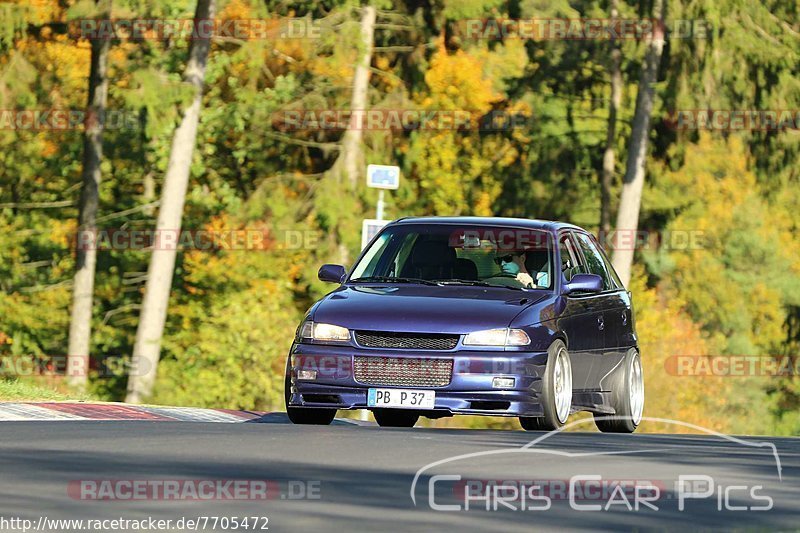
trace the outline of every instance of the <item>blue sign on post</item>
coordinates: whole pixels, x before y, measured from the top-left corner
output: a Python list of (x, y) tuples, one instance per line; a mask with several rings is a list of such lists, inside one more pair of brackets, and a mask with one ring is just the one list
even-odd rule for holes
[(367, 168), (367, 186), (372, 188), (387, 189), (398, 189), (400, 178), (400, 169), (396, 166), (370, 164)]

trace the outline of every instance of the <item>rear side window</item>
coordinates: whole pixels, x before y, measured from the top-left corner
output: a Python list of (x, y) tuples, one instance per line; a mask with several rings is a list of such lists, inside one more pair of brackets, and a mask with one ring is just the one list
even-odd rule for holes
[(581, 233), (575, 233), (576, 239), (584, 257), (589, 273), (599, 275), (603, 280), (603, 287), (605, 291), (615, 287), (606, 268), (604, 259), (600, 251), (588, 235)]
[(604, 249), (592, 235), (591, 240), (594, 245), (595, 249), (599, 250), (603, 260), (606, 269), (610, 276), (612, 286), (619, 288), (623, 288), (623, 285), (618, 275), (614, 269)]

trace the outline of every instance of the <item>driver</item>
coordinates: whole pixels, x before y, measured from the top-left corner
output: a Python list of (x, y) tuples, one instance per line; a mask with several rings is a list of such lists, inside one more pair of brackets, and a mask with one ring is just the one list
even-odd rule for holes
[(525, 287), (530, 288), (535, 287), (535, 283), (532, 277), (525, 267), (525, 256), (524, 252), (514, 251), (497, 250), (496, 254), (495, 261), (501, 268), (502, 274), (511, 277), (513, 277)]

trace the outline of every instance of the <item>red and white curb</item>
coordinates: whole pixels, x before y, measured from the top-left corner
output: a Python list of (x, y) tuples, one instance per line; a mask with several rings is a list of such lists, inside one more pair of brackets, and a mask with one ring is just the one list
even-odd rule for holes
[(145, 406), (116, 403), (52, 402), (37, 402), (33, 403), (0, 403), (0, 421), (63, 421), (86, 420), (131, 420), (217, 422), (238, 423), (259, 419), (268, 413), (263, 412), (225, 410), (184, 407), (171, 407)]
[[(41, 421), (124, 420), (236, 423), (249, 422), (289, 422), (284, 413), (273, 412), (162, 406), (147, 406), (119, 403), (69, 402), (0, 402), (0, 421)], [(337, 418), (335, 421), (364, 426), (363, 422)]]

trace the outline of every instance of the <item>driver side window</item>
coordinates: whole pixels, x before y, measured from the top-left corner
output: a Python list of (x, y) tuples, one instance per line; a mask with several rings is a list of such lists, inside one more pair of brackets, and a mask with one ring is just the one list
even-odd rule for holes
[(561, 237), (559, 242), (561, 261), (561, 270), (568, 282), (572, 279), (573, 275), (582, 271), (574, 249), (574, 245), (568, 234), (566, 234)]

